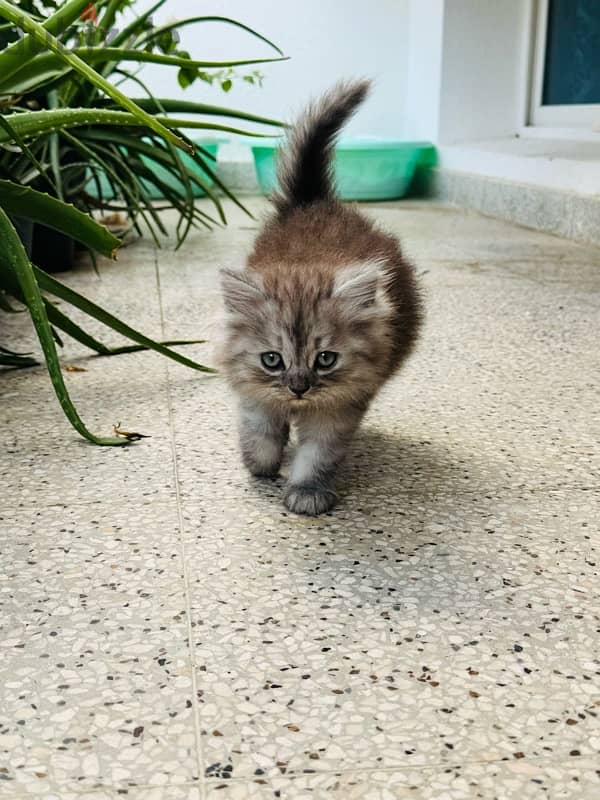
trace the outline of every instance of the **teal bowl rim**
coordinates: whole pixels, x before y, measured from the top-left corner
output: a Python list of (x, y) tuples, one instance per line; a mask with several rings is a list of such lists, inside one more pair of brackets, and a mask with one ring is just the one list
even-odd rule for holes
[[(370, 137), (347, 137), (339, 140), (336, 144), (336, 151), (348, 152), (357, 151), (377, 151), (400, 150), (404, 151), (411, 150), (420, 150), (434, 147), (433, 143), (426, 141), (416, 141)], [(241, 143), (248, 144), (253, 151), (265, 150), (270, 151), (279, 149), (286, 141), (285, 137), (267, 137), (259, 139), (244, 139)]]

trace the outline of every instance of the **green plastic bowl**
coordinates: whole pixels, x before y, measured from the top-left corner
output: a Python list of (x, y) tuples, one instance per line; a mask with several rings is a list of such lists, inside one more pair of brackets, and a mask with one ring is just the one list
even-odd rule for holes
[[(157, 178), (184, 197), (185, 189), (181, 181), (173, 177), (169, 170), (144, 156), (141, 157), (142, 162), (153, 171)], [(179, 155), (184, 165), (196, 174), (209, 189), (213, 184), (213, 180), (205, 173), (200, 170), (189, 154), (180, 150)], [(196, 146), (201, 147), (216, 158), (220, 141), (199, 139), (193, 141)], [(164, 196), (155, 185), (141, 178), (140, 183), (152, 199), (162, 199)], [(104, 197), (109, 198), (114, 196), (109, 183), (105, 176), (101, 174), (99, 179)], [(89, 194), (95, 197), (99, 196), (94, 179), (90, 179), (86, 188)], [(207, 194), (196, 184), (192, 183), (192, 189), (194, 197), (202, 197)], [(200, 158), (214, 171), (216, 166), (215, 162), (199, 153)], [(122, 179), (128, 180), (125, 174)]]
[[(335, 149), (334, 171), (338, 195), (344, 200), (388, 200), (401, 198), (406, 195), (417, 167), (434, 148), (430, 143), (383, 139), (341, 139)], [(249, 142), (253, 154), (258, 182), (263, 194), (271, 194), (276, 188), (276, 161), (277, 151), (283, 139), (262, 139)]]
[[(146, 166), (154, 170), (156, 177), (183, 196), (185, 195), (184, 185), (165, 168), (142, 156), (142, 160)], [(205, 173), (201, 171), (191, 157), (185, 152), (179, 150), (179, 155), (184, 166), (197, 174), (199, 179), (210, 189), (214, 181)], [(194, 144), (202, 148), (216, 158), (218, 150), (219, 142), (208, 142), (200, 140), (194, 140)], [(142, 180), (144, 187), (153, 199), (160, 199), (165, 196), (154, 185)], [(201, 197), (206, 196), (206, 192), (193, 182), (192, 191), (194, 197)], [(213, 172), (216, 166), (215, 162), (199, 153), (199, 156)]]

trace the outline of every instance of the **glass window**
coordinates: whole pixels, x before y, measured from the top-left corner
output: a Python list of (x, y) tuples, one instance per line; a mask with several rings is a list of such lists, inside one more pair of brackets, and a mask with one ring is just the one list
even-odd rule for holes
[(542, 106), (600, 103), (600, 0), (549, 0), (542, 98)]

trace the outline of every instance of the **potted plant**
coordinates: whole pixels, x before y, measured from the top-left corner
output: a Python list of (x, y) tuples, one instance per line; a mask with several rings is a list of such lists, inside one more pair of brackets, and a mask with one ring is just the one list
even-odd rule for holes
[[(157, 210), (141, 181), (158, 182), (141, 156), (171, 171), (186, 188), (185, 198), (164, 189), (167, 202), (181, 213), (176, 237), (180, 245), (192, 225), (209, 225), (214, 221), (194, 203), (193, 184), (203, 186), (224, 222), (224, 215), (219, 198), (200, 176), (208, 174), (219, 188), (234, 199), (180, 128), (237, 132), (234, 126), (213, 121), (221, 115), (275, 126), (275, 121), (212, 105), (184, 103), (146, 96), (137, 101), (124, 94), (109, 78), (116, 72), (115, 63), (161, 63), (167, 68), (185, 69), (191, 75), (211, 68), (220, 69), (224, 66), (191, 59), (187, 54), (158, 52), (147, 41), (166, 34), (139, 28), (166, 0), (160, 0), (105, 47), (97, 44), (71, 49), (72, 29), (88, 6), (90, 0), (69, 0), (59, 3), (37, 0), (18, 3), (0, 0), (0, 30), (4, 43), (0, 52), (0, 309), (11, 310), (11, 297), (26, 305), (39, 338), (55, 392), (68, 419), (80, 434), (96, 444), (123, 445), (128, 439), (98, 436), (88, 430), (72, 403), (62, 376), (56, 346), (60, 344), (59, 331), (71, 336), (104, 357), (147, 347), (196, 370), (213, 371), (170, 348), (173, 342), (162, 343), (154, 341), (45, 272), (36, 263), (35, 247), (27, 249), (28, 235), (22, 220), (51, 229), (92, 251), (113, 258), (121, 240), (88, 213), (94, 208), (113, 209), (115, 199), (92, 197), (86, 189), (90, 174), (105, 173), (135, 228), (143, 217), (158, 242), (157, 233), (164, 230)], [(123, 348), (110, 348), (80, 327), (56, 303), (56, 299), (82, 310), (135, 342)], [(108, 31), (116, 16), (128, 3), (123, 0), (98, 0), (94, 10)], [(35, 365), (35, 359), (0, 348), (0, 365), (15, 367)], [(180, 154), (188, 153), (199, 173), (185, 165)], [(172, 25), (170, 29), (202, 21), (196, 18)], [(232, 66), (266, 60), (254, 59), (228, 63)], [(175, 116), (184, 112), (196, 115), (192, 121)], [(226, 21), (263, 38), (234, 20)]]
[[(160, 0), (125, 26), (120, 19), (131, 4), (130, 0), (101, 0), (95, 4), (67, 2), (53, 15), (69, 22), (57, 25), (55, 50), (30, 35), (19, 40), (17, 31), (22, 17), (45, 27), (43, 13), (58, 6), (51, 0), (20, 0), (3, 4), (12, 8), (13, 27), (2, 30), (9, 51), (0, 55), (0, 95), (4, 111), (21, 112), (39, 111), (41, 116), (62, 120), (61, 114), (68, 109), (78, 110), (79, 120), (72, 114), (68, 124), (37, 135), (30, 149), (45, 169), (43, 174), (32, 172), (31, 160), (6, 153), (0, 159), (0, 175), (47, 192), (86, 211), (123, 209), (139, 233), (138, 219), (146, 223), (157, 244), (164, 230), (152, 202), (158, 196), (179, 212), (181, 223), (177, 229), (179, 246), (192, 225), (212, 225), (215, 221), (192, 201), (201, 193), (211, 197), (222, 222), (225, 218), (215, 188), (235, 200), (214, 172), (214, 155), (201, 147), (192, 148), (186, 139), (187, 155), (161, 134), (134, 124), (136, 120), (123, 118), (123, 106), (100, 84), (81, 80), (65, 55), (74, 56), (106, 81), (134, 80), (145, 95), (136, 100), (136, 106), (155, 118), (185, 113), (203, 116), (198, 120), (169, 119), (169, 123), (209, 132), (239, 132), (234, 126), (213, 121), (217, 115), (274, 125), (278, 122), (235, 110), (204, 104), (154, 98), (133, 68), (146, 63), (159, 63), (166, 69), (177, 69), (180, 84), (187, 87), (197, 80), (217, 84), (227, 91), (236, 76), (234, 68), (282, 58), (280, 49), (244, 24), (225, 17), (196, 16), (154, 28), (151, 17), (167, 0)], [(238, 26), (277, 51), (276, 58), (245, 59), (214, 63), (195, 59), (178, 47), (179, 31), (184, 27), (208, 22)], [(43, 226), (34, 231), (33, 244), (40, 265), (51, 271), (66, 268), (74, 246)], [(243, 74), (241, 79), (252, 82), (261, 80), (256, 71)], [(94, 110), (97, 115), (86, 120), (85, 112)]]

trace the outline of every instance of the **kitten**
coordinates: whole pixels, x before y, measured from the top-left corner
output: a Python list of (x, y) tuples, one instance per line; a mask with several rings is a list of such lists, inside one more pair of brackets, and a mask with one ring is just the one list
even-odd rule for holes
[(298, 442), (284, 496), (284, 505), (292, 512), (314, 515), (327, 511), (336, 501), (334, 478), (338, 466), (373, 396), (409, 354), (417, 335), (421, 318), (419, 294), (412, 266), (404, 260), (396, 238), (379, 230), (355, 208), (344, 206), (335, 198), (332, 175), (333, 148), (338, 131), (366, 96), (370, 82), (358, 81), (340, 83), (307, 109), (292, 129), (278, 166), (279, 190), (273, 199), (275, 211), (259, 234), (244, 271), (222, 270), (221, 277), (227, 320), (223, 365), (228, 381), (240, 399), (240, 436), (243, 461), (253, 476), (273, 477), (278, 473), (291, 422), (297, 428)]

